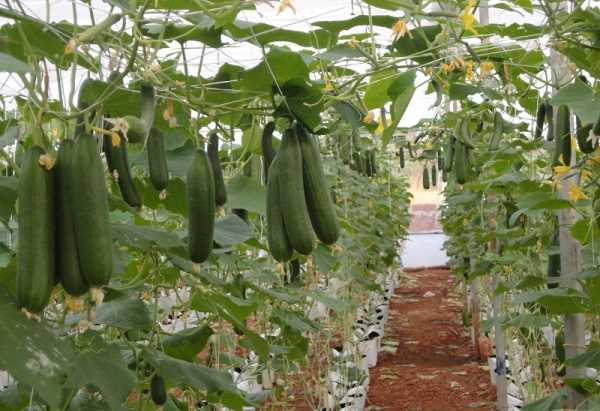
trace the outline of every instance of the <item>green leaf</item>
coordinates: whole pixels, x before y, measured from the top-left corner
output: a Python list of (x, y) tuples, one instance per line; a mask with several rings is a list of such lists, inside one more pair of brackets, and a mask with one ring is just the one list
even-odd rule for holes
[(248, 90), (256, 91), (271, 92), (273, 83), (282, 85), (289, 80), (296, 78), (308, 79), (309, 70), (304, 60), (300, 54), (287, 49), (277, 47), (273, 47), (265, 57), (263, 61), (253, 68), (246, 71), (243, 76), (243, 81), (244, 87)]
[(31, 385), (40, 396), (49, 404), (52, 409), (58, 409), (61, 401), (63, 377), (67, 370), (74, 353), (69, 342), (58, 338), (42, 323), (27, 319), (9, 300), (0, 296), (0, 353), (0, 369), (6, 370), (16, 379), (22, 383)]
[(144, 250), (148, 250), (155, 246), (165, 250), (176, 248), (183, 247), (183, 242), (175, 233), (132, 224), (112, 224), (112, 230), (113, 238), (120, 243), (124, 245)]
[(194, 362), (197, 354), (203, 350), (214, 331), (208, 326), (186, 329), (170, 336), (165, 337), (162, 341), (165, 352), (169, 356), (190, 362)]
[(396, 80), (396, 76), (401, 75), (394, 69), (389, 69), (375, 74), (371, 76), (369, 84), (366, 89), (363, 101), (367, 109), (373, 109), (383, 107), (385, 103), (391, 100), (392, 97), (388, 94), (388, 89), (392, 83)]
[(22, 74), (24, 73), (28, 73), (32, 70), (30, 66), (24, 62), (15, 58), (10, 55), (0, 52), (0, 72), (18, 73)]
[(550, 102), (553, 106), (566, 105), (580, 118), (583, 125), (596, 122), (598, 118), (598, 112), (600, 112), (600, 99), (589, 86), (579, 79), (573, 83), (561, 88), (552, 98)]
[(322, 28), (331, 32), (337, 37), (340, 32), (352, 29), (353, 28), (361, 26), (369, 26), (371, 25), (386, 28), (390, 28), (398, 21), (397, 17), (385, 15), (359, 15), (347, 20), (321, 21), (317, 21), (312, 23), (313, 26), (322, 27)]
[(346, 312), (352, 308), (352, 304), (348, 301), (337, 298), (332, 297), (327, 294), (321, 290), (316, 289), (312, 291), (308, 294), (316, 300), (322, 303), (329, 308), (340, 313)]
[(567, 398), (566, 390), (563, 388), (554, 392), (548, 396), (536, 401), (527, 404), (523, 407), (522, 411), (555, 411), (563, 408), (564, 402)]
[(65, 384), (69, 388), (79, 388), (89, 384), (96, 386), (102, 392), (103, 397), (114, 410), (121, 409), (121, 405), (135, 384), (136, 380), (135, 375), (127, 366), (121, 355), (119, 346), (106, 343), (100, 334), (89, 331), (77, 339), (79, 343), (84, 345), (80, 352), (71, 363), (70, 374)]
[(411, 0), (362, 0), (366, 3), (375, 7), (390, 10), (396, 10), (401, 9), (409, 11), (415, 10), (416, 7), (414, 2)]
[(396, 54), (402, 57), (408, 57), (422, 64), (433, 61), (436, 57), (429, 52), (429, 44), (433, 42), (438, 34), (441, 33), (441, 25), (433, 25), (414, 29), (409, 31), (409, 34), (399, 38), (390, 46), (396, 53)]
[(593, 368), (600, 370), (600, 347), (595, 347), (591, 348), (586, 352), (566, 360), (566, 364), (573, 367), (578, 368), (588, 367)]
[(248, 224), (235, 214), (230, 214), (225, 217), (216, 221), (215, 226), (214, 239), (220, 246), (227, 246), (241, 243), (251, 238), (252, 238), (252, 233)]
[(415, 89), (414, 85), (410, 85), (410, 86), (403, 90), (396, 98), (392, 104), (391, 110), (392, 118), (391, 124), (385, 129), (382, 138), (383, 147), (385, 147), (390, 140), (397, 128), (404, 115), (405, 112), (413, 96), (416, 89)]
[(237, 41), (247, 41), (254, 44), (265, 45), (274, 42), (289, 42), (304, 47), (316, 48), (316, 49), (329, 47), (334, 42), (334, 38), (329, 31), (324, 30), (302, 31), (294, 31), (263, 23), (258, 23), (236, 20), (235, 22), (226, 26), (227, 34)]
[(228, 201), (228, 206), (232, 208), (239, 208), (265, 215), (266, 211), (266, 190), (264, 186), (260, 185), (256, 179), (242, 175), (238, 175), (229, 181), (227, 185)]
[(153, 322), (146, 304), (139, 299), (127, 297), (123, 297), (118, 299), (103, 303), (98, 306), (96, 312), (96, 321), (97, 323), (127, 330), (135, 329), (146, 330), (152, 327)]
[(161, 37), (161, 33), (163, 39), (176, 38), (176, 42), (183, 43), (190, 41), (198, 41), (210, 47), (217, 48), (221, 47), (223, 44), (221, 40), (222, 28), (217, 28), (213, 26), (209, 27), (202, 27), (198, 25), (181, 24), (169, 23), (165, 25), (163, 22), (154, 21), (142, 26), (142, 33), (151, 38), (157, 39)]
[(12, 177), (0, 176), (0, 220), (6, 225), (15, 211), (15, 203), (18, 195), (17, 191), (18, 182), (16, 178)]
[(280, 89), (285, 100), (279, 107), (277, 113), (287, 114), (289, 109), (300, 122), (311, 131), (316, 131), (321, 125), (321, 112), (323, 108), (323, 101), (321, 92), (319, 87), (301, 78), (295, 78), (285, 83)]

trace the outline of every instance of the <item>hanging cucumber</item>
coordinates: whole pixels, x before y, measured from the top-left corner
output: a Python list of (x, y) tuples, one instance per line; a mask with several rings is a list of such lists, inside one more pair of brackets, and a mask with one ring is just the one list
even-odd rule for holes
[(467, 147), (461, 142), (457, 140), (455, 150), (455, 160), (454, 158), (455, 166), (455, 173), (456, 181), (460, 184), (464, 184), (468, 181), (469, 173), (469, 168), (467, 154)]
[[(551, 238), (550, 247), (553, 248), (552, 253), (548, 253), (547, 276), (550, 277), (560, 277), (561, 266), (560, 253), (555, 250), (560, 247), (560, 241), (558, 225), (558, 221), (556, 221), (554, 233), (553, 233)], [(557, 288), (559, 284), (548, 284), (548, 289)]]
[(443, 158), (442, 153), (440, 149), (439, 149), (436, 151), (437, 167), (439, 170), (443, 169)]
[(144, 122), (138, 117), (131, 115), (127, 115), (122, 118), (127, 122), (128, 127), (127, 132), (127, 139), (129, 143), (144, 143), (146, 139), (146, 126)]
[(276, 152), (273, 146), (273, 135), (275, 128), (275, 124), (272, 120), (265, 125), (263, 132), (261, 142), (263, 165), (263, 174), (265, 184), (268, 180), (268, 171), (273, 160), (276, 154)]
[(144, 132), (143, 141), (145, 141), (153, 127), (156, 108), (156, 99), (154, 86), (149, 81), (142, 81), (140, 88), (140, 119), (144, 127)]
[(426, 191), (427, 190), (430, 188), (430, 177), (429, 170), (427, 166), (424, 166), (422, 176), (422, 181), (423, 187)]
[(269, 172), (269, 179), (267, 185), (267, 205), (266, 209), (267, 225), (267, 239), (270, 252), (274, 259), (280, 262), (287, 262), (292, 256), (293, 250), (285, 230), (283, 216), (283, 211), (281, 206), (280, 183), (280, 175), (277, 156), (270, 165)]
[(437, 186), (437, 169), (435, 164), (434, 163), (431, 167), (431, 182), (432, 186)]
[(156, 373), (151, 380), (150, 391), (152, 400), (155, 404), (160, 406), (166, 403), (167, 399), (167, 394), (165, 386), (165, 383), (163, 378)]
[(215, 184), (215, 202), (217, 206), (223, 206), (227, 201), (227, 193), (219, 156), (219, 141), (217, 131), (212, 131), (209, 135), (209, 141), (207, 147), (207, 154), (211, 163)]
[(570, 164), (571, 156), (571, 147), (572, 147), (570, 131), (570, 113), (568, 108), (565, 104), (558, 107), (556, 117), (554, 124), (554, 136), (555, 144), (552, 163), (553, 167), (561, 164), (561, 157), (563, 164), (568, 165)]
[(493, 128), (493, 132), (490, 141), (490, 148), (495, 151), (499, 145), (500, 139), (503, 133), (504, 121), (500, 112), (496, 111), (494, 114)]
[(470, 116), (465, 116), (460, 120), (459, 127), (459, 131), (456, 137), (461, 141), (463, 145), (465, 145), (469, 148), (474, 148), (474, 143), (472, 139), (470, 129), (469, 131)]
[(545, 107), (545, 111), (544, 109), (545, 114), (546, 122), (548, 125), (547, 131), (547, 135), (546, 137), (547, 141), (553, 141), (554, 139), (554, 115), (553, 106), (547, 101), (544, 102)]
[(313, 229), (320, 241), (326, 244), (332, 244), (336, 242), (340, 233), (340, 228), (335, 207), (330, 194), (330, 189), (327, 183), (323, 167), (320, 151), (315, 138), (307, 133), (301, 126), (297, 125), (296, 131), (300, 144), (302, 155), (303, 181), (305, 197)]
[(103, 20), (79, 33), (74, 37), (75, 42), (83, 44), (93, 42), (97, 36), (105, 34), (105, 32), (109, 31), (112, 25), (116, 24), (123, 16), (123, 14), (116, 13), (118, 14), (112, 14), (107, 17)]
[(141, 198), (137, 189), (134, 183), (128, 161), (127, 143), (126, 139), (119, 135), (113, 136), (105, 134), (103, 140), (103, 150), (105, 153), (108, 167), (112, 177), (118, 185), (124, 201), (132, 207), (136, 208), (140, 208), (142, 204)]
[(445, 168), (440, 169), (442, 170), (442, 180), (443, 182), (447, 182), (447, 176), (448, 172), (445, 169)]
[(366, 151), (366, 162), (367, 168), (366, 170), (367, 176), (372, 177), (377, 175), (376, 149), (374, 148), (373, 148)]
[(589, 124), (583, 127), (581, 121), (579, 117), (576, 117), (576, 136), (579, 148), (581, 152), (585, 154), (589, 154), (594, 151), (595, 147), (592, 141), (590, 133), (594, 124)]
[(534, 139), (541, 139), (542, 137), (544, 123), (546, 116), (546, 105), (544, 101), (540, 101), (540, 102), (537, 109), (536, 117), (535, 132)]
[(454, 159), (454, 155), (456, 143), (456, 139), (453, 135), (449, 135), (447, 145), (445, 150), (444, 167), (445, 172), (451, 172), (453, 167)]
[(111, 225), (109, 216), (108, 197), (104, 169), (97, 147), (96, 139), (87, 134), (83, 134), (75, 141), (71, 166), (72, 173), (69, 178), (68, 198), (73, 217), (81, 270), (89, 285), (93, 287), (100, 287), (108, 284), (111, 278), (113, 266)]
[(55, 172), (56, 185), (55, 196), (55, 225), (56, 263), (56, 272), (66, 292), (71, 295), (78, 296), (82, 295), (88, 291), (89, 286), (82, 273), (79, 260), (72, 213), (68, 195), (68, 182), (72, 173), (72, 163), (75, 144), (73, 140), (64, 140), (61, 144), (58, 153), (57, 161), (54, 168)]
[(161, 131), (156, 128), (152, 128), (148, 136), (147, 147), (148, 166), (151, 183), (156, 190), (161, 191), (165, 190), (168, 186), (169, 180), (169, 173), (164, 144), (164, 137)]
[(281, 205), (283, 212), (285, 230), (293, 248), (300, 253), (306, 255), (310, 254), (314, 248), (314, 235), (306, 202), (303, 178), (302, 153), (299, 140), (294, 129), (290, 127), (284, 134), (278, 156), (279, 162), (285, 166), (279, 168), (280, 181), (280, 191)]
[(25, 152), (21, 166), (18, 184), (18, 231), (16, 294), (18, 307), (24, 308), (33, 313), (38, 313), (47, 305), (52, 287), (55, 282), (55, 231), (54, 172), (40, 164), (40, 159), (45, 153), (41, 147), (35, 146), (30, 148)]
[(188, 229), (189, 253), (190, 259), (196, 263), (201, 263), (207, 260), (212, 251), (215, 219), (215, 186), (213, 173), (209, 158), (203, 149), (197, 149), (187, 174)]
[(400, 166), (403, 170), (405, 167), (405, 156), (404, 147), (401, 146), (399, 150), (400, 164)]

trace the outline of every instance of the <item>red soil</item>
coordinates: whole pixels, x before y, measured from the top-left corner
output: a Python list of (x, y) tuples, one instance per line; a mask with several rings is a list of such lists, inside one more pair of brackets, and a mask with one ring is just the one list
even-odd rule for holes
[[(423, 411), (494, 410), (495, 389), (491, 384), (486, 364), (477, 361), (476, 353), (461, 319), (462, 299), (455, 289), (454, 278), (448, 269), (432, 268), (407, 273), (391, 302), (390, 317), (386, 326), (384, 341), (395, 341), (399, 344), (395, 353), (380, 352), (377, 366), (370, 371), (371, 380), (368, 396), (368, 410)], [(435, 294), (425, 297), (428, 292)]]

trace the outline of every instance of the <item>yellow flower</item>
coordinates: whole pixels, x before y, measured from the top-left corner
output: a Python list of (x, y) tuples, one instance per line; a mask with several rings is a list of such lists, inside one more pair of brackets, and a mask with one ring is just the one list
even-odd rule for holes
[(373, 113), (374, 112), (368, 112), (366, 116), (364, 117), (362, 121), (366, 124), (370, 124), (374, 122), (375, 117)]
[(113, 132), (112, 134), (111, 132), (111, 142), (113, 147), (119, 147), (121, 143), (121, 139), (118, 133), (117, 132)]
[(460, 57), (456, 57), (453, 62), (454, 63), (454, 67), (458, 69), (461, 69), (466, 66), (464, 65), (466, 64), (464, 60)]
[(56, 161), (53, 157), (47, 154), (41, 154), (38, 160), (38, 163), (47, 170), (51, 170), (54, 166)]
[(481, 63), (480, 68), (480, 77), (483, 78), (487, 78), (491, 73), (494, 68), (495, 67), (493, 63), (488, 61), (486, 61)]
[(581, 188), (574, 182), (570, 182), (569, 184), (568, 195), (570, 200), (574, 202), (588, 198)]
[(381, 135), (383, 134), (385, 127), (385, 123), (383, 117), (379, 116), (377, 121), (378, 125), (378, 126), (375, 131), (376, 134)]
[(281, 0), (277, 10), (277, 16), (288, 8), (289, 8), (294, 12), (292, 13), (296, 14), (296, 10), (292, 3), (291, 4), (291, 0)]
[(453, 62), (449, 63), (446, 63), (442, 64), (441, 68), (444, 73), (444, 74), (448, 74), (453, 71), (455, 67)]
[(465, 9), (462, 14), (461, 12), (460, 18), (462, 21), (465, 30), (466, 30), (470, 31), (477, 35), (477, 31), (473, 28), (474, 24), (476, 21), (475, 17), (471, 12), (470, 10)]
[(350, 47), (355, 49), (359, 46), (359, 42), (357, 41), (355, 36), (352, 36), (351, 41), (350, 39), (349, 45)]
[(167, 107), (163, 112), (163, 119), (169, 123), (169, 128), (173, 128), (177, 127), (177, 119), (174, 112), (174, 104), (172, 99), (167, 100)]
[(560, 178), (566, 174), (571, 170), (571, 167), (566, 165), (563, 164), (553, 167), (554, 173), (556, 178)]
[(405, 36), (407, 33), (412, 39), (412, 35), (409, 30), (407, 24), (404, 20), (400, 19), (392, 26), (392, 28), (394, 41)]
[(473, 80), (474, 78), (473, 62), (467, 62), (465, 65), (466, 75), (466, 79), (469, 80)]

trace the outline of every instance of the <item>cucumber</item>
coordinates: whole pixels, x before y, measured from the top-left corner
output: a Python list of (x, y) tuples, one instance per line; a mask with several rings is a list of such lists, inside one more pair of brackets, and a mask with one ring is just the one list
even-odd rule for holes
[(547, 131), (547, 135), (546, 137), (547, 141), (553, 141), (554, 139), (554, 115), (553, 106), (547, 101), (544, 103), (545, 107), (545, 112), (546, 122), (548, 125)]
[(437, 166), (437, 168), (441, 170), (443, 167), (443, 157), (440, 149), (439, 148), (436, 152)]
[(447, 176), (448, 172), (444, 169), (446, 168), (442, 168), (442, 180), (443, 182), (447, 182)]
[(207, 147), (207, 154), (211, 163), (215, 184), (215, 202), (217, 206), (223, 206), (227, 201), (227, 195), (225, 183), (219, 157), (219, 141), (217, 131), (212, 131), (209, 135), (209, 141)]
[(105, 134), (103, 138), (103, 150), (105, 154), (108, 167), (111, 175), (119, 187), (123, 200), (132, 207), (136, 208), (140, 208), (142, 204), (140, 195), (134, 183), (128, 161), (127, 142), (125, 138), (121, 135), (117, 145), (115, 145), (112, 136)]
[(265, 184), (268, 180), (268, 172), (271, 164), (276, 154), (273, 144), (272, 138), (275, 128), (275, 124), (272, 120), (264, 126), (261, 142), (263, 163), (263, 168), (264, 172), (263, 175)]
[(455, 173), (456, 181), (460, 184), (464, 184), (468, 181), (469, 169), (468, 171), (467, 147), (461, 142), (457, 140), (455, 150)]
[(448, 141), (447, 146), (445, 151), (444, 166), (444, 170), (447, 172), (451, 172), (453, 167), (454, 159), (454, 153), (456, 144), (456, 139), (454, 136), (450, 135), (449, 137), (448, 135)]
[(427, 166), (424, 166), (422, 176), (423, 189), (428, 190), (430, 187), (430, 177), (429, 170)]
[(546, 117), (546, 106), (545, 102), (541, 101), (537, 109), (535, 130), (534, 139), (541, 139), (543, 131), (544, 122)]
[(558, 107), (556, 118), (554, 124), (554, 136), (555, 144), (552, 164), (555, 166), (560, 164), (560, 159), (561, 155), (565, 165), (569, 165), (571, 157), (571, 146), (570, 123), (570, 113), (568, 108), (565, 104)]
[(109, 216), (108, 197), (105, 181), (105, 174), (95, 138), (87, 134), (82, 134), (75, 142), (73, 150), (73, 157), (70, 168), (72, 172), (69, 178), (68, 198), (72, 213), (79, 256), (80, 266), (83, 274), (90, 286), (97, 287), (109, 284), (113, 269), (111, 224)]
[(435, 164), (431, 166), (431, 185), (433, 186), (437, 186), (437, 169)]
[(74, 140), (64, 140), (61, 144), (58, 153), (58, 157), (54, 168), (55, 172), (56, 185), (55, 198), (55, 219), (56, 272), (66, 292), (71, 295), (78, 296), (82, 295), (88, 291), (89, 286), (82, 273), (79, 260), (79, 253), (78, 253), (71, 207), (68, 195), (68, 182), (72, 173), (72, 165), (74, 145)]
[(504, 121), (500, 112), (497, 110), (494, 114), (493, 131), (490, 141), (490, 149), (497, 150), (501, 137), (503, 133)]
[(196, 263), (201, 263), (207, 260), (212, 251), (215, 220), (215, 186), (213, 173), (209, 158), (203, 149), (197, 149), (187, 174), (188, 231), (189, 251), (190, 260)]
[(405, 156), (404, 147), (400, 147), (399, 155), (400, 159), (400, 166), (403, 170), (405, 167)]
[(46, 153), (39, 145), (30, 148), (25, 152), (21, 166), (18, 184), (18, 233), (17, 256), (16, 291), (17, 303), (20, 308), (24, 308), (33, 313), (40, 313), (48, 302), (52, 288), (55, 282), (55, 231), (54, 172), (46, 170), (39, 162), (40, 157)]
[(143, 125), (144, 129), (143, 141), (146, 141), (152, 128), (153, 128), (156, 106), (156, 100), (154, 86), (149, 81), (142, 81), (140, 88), (140, 119)]
[(161, 191), (165, 190), (168, 186), (169, 180), (169, 173), (164, 144), (164, 137), (161, 131), (156, 128), (152, 128), (148, 136), (147, 145), (148, 166), (151, 183), (156, 190)]
[(579, 117), (576, 117), (576, 136), (579, 148), (581, 152), (585, 154), (589, 154), (594, 151), (595, 147), (591, 139), (589, 139), (591, 130), (592, 130), (593, 124), (589, 124), (583, 127), (581, 121)]
[[(561, 266), (560, 253), (548, 254), (547, 275), (549, 277), (560, 277)], [(558, 225), (556, 224), (554, 232), (551, 239), (550, 245), (554, 248), (560, 247), (560, 241)], [(557, 288), (559, 284), (548, 284), (548, 289)]]
[(469, 128), (470, 118), (469, 116), (465, 116), (460, 120), (459, 127), (459, 131), (456, 137), (461, 141), (463, 145), (465, 145), (469, 148), (474, 148), (474, 143), (472, 139), (471, 133)]
[(278, 160), (276, 157), (269, 168), (269, 179), (267, 185), (267, 205), (266, 209), (267, 227), (267, 240), (271, 254), (278, 262), (286, 262), (292, 257), (293, 249), (287, 236), (284, 224), (283, 215), (283, 211), (281, 205)]
[(377, 175), (376, 151), (374, 148), (366, 151), (366, 172), (367, 176), (372, 177)]
[(284, 134), (278, 156), (279, 162), (285, 166), (279, 169), (280, 175), (280, 196), (283, 213), (285, 230), (292, 246), (295, 250), (302, 254), (307, 255), (311, 253), (315, 245), (314, 236), (307, 205), (305, 199), (305, 194), (303, 178), (302, 155), (301, 146), (295, 131), (293, 128), (289, 128)]
[[(299, 139), (302, 155), (303, 180), (305, 197), (313, 229), (316, 234), (318, 239), (324, 243), (329, 245), (335, 243), (339, 237), (340, 229), (335, 207), (330, 194), (330, 189), (327, 183), (324, 171), (320, 152), (315, 138), (308, 133), (298, 125), (296, 133)], [(375, 160), (371, 159), (373, 165)]]
[(151, 380), (150, 391), (152, 400), (155, 404), (160, 406), (166, 403), (167, 399), (167, 394), (165, 386), (165, 383), (163, 378), (156, 373)]
[(105, 34), (108, 31), (110, 31), (111, 26), (115, 24), (123, 18), (123, 14), (118, 13), (109, 15), (103, 20), (94, 25), (89, 27), (75, 36), (78, 43), (89, 43), (94, 41), (97, 36)]

